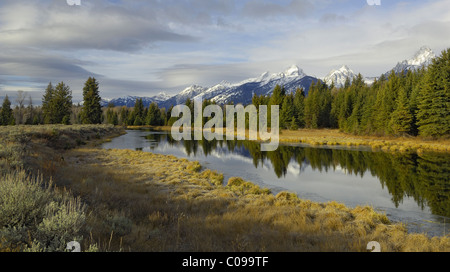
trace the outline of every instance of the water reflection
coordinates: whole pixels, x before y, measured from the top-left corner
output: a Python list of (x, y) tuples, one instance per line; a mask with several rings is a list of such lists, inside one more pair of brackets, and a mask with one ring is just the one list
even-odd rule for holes
[(149, 147), (152, 151), (158, 147), (158, 143), (167, 143), (173, 146), (181, 145), (188, 156), (197, 156), (200, 151), (204, 157), (219, 149), (225, 149), (229, 152), (252, 159), (255, 168), (262, 167), (268, 162), (278, 178), (283, 178), (292, 167), (301, 172), (304, 166), (310, 166), (313, 170), (321, 172), (335, 171), (340, 169), (348, 174), (363, 177), (369, 173), (380, 181), (383, 188), (387, 189), (396, 208), (403, 203), (405, 198), (412, 198), (423, 209), (428, 206), (432, 214), (450, 217), (450, 183), (449, 179), (450, 165), (450, 155), (440, 153), (402, 154), (398, 153), (394, 154), (381, 152), (370, 152), (358, 150), (318, 148), (282, 145), (274, 152), (261, 152), (259, 143), (247, 141), (205, 141), (174, 141), (170, 135), (165, 133), (151, 133), (145, 137), (150, 143)]

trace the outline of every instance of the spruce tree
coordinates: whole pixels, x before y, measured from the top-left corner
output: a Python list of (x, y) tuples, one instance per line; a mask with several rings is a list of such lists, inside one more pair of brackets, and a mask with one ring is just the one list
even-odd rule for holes
[(433, 59), (433, 63), (429, 67), (425, 75), (423, 87), (419, 93), (419, 99), (417, 115), (419, 135), (424, 136), (430, 136), (437, 137), (450, 134), (450, 49), (445, 50), (439, 58)]
[(374, 105), (374, 114), (375, 112), (374, 121), (374, 126), (375, 124), (377, 134), (390, 134), (393, 132), (389, 125), (390, 120), (392, 112), (394, 111), (396, 98), (398, 91), (400, 87), (400, 80), (393, 70), (391, 73), (386, 83), (387, 84), (383, 84), (377, 94), (377, 98)]
[(11, 103), (7, 95), (6, 95), (3, 102), (2, 107), (0, 111), (0, 125), (4, 126), (11, 125), (15, 125), (15, 121), (13, 113), (13, 111), (11, 108)]
[(108, 107), (106, 113), (106, 121), (108, 124), (117, 125), (118, 125), (118, 115), (116, 111), (114, 111), (114, 105), (112, 104), (108, 104)]
[(146, 118), (146, 123), (147, 125), (158, 126), (163, 124), (161, 117), (161, 112), (158, 106), (155, 102), (154, 102), (149, 105), (149, 106)]
[(409, 134), (411, 132), (412, 124), (412, 115), (409, 107), (407, 94), (405, 88), (401, 87), (399, 91), (399, 95), (396, 102), (396, 108), (392, 114), (390, 122), (390, 126), (394, 134), (399, 135)]
[(129, 110), (126, 106), (122, 106), (119, 112), (119, 124), (122, 125), (127, 125), (129, 121), (128, 122), (129, 116)]
[(68, 125), (70, 122), (70, 117), (72, 109), (72, 92), (69, 86), (65, 85), (64, 82), (60, 82), (55, 88), (53, 97), (51, 101), (52, 115), (52, 123), (57, 124), (64, 124)]
[(305, 124), (307, 128), (311, 128), (315, 129), (319, 127), (320, 106), (319, 102), (320, 96), (320, 91), (317, 85), (313, 82), (309, 90), (309, 93), (305, 100)]
[(276, 85), (273, 91), (272, 95), (270, 99), (269, 105), (279, 105), (281, 111), (283, 101), (286, 94), (284, 87), (279, 86), (281, 85)]
[(305, 125), (305, 101), (304, 103), (305, 98), (305, 94), (303, 89), (301, 89), (297, 88), (296, 92), (295, 92), (293, 104), (294, 104), (294, 116), (298, 127), (304, 127)]
[(44, 95), (42, 99), (42, 108), (43, 120), (45, 124), (52, 124), (54, 116), (53, 115), (54, 111), (53, 106), (54, 106), (52, 102), (53, 100), (55, 90), (51, 82), (50, 82), (47, 87), (45, 91)]
[(289, 129), (292, 130), (298, 130), (299, 127), (298, 126), (297, 121), (295, 117), (293, 117), (289, 126)]
[(291, 125), (292, 118), (294, 118), (294, 106), (293, 102), (294, 98), (293, 94), (288, 94), (284, 99), (281, 107), (280, 114), (280, 127), (287, 128)]
[(136, 103), (134, 104), (134, 108), (133, 112), (134, 112), (135, 119), (139, 117), (141, 124), (143, 119), (144, 120), (145, 119), (144, 112), (144, 101), (143, 103), (142, 98), (138, 98), (137, 100), (136, 98)]
[(80, 115), (82, 123), (87, 124), (100, 124), (102, 121), (102, 115), (101, 98), (99, 94), (99, 84), (94, 77), (89, 77), (84, 86), (83, 91), (83, 106)]

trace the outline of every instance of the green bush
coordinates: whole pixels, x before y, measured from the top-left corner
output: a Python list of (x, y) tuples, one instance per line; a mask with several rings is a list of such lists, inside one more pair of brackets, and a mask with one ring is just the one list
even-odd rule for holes
[(107, 227), (113, 231), (113, 233), (119, 236), (124, 236), (130, 233), (131, 233), (133, 224), (131, 220), (124, 216), (120, 215), (114, 215), (112, 216), (108, 216), (105, 223), (106, 223)]
[(23, 170), (18, 170), (1, 175), (0, 186), (0, 251), (16, 250), (27, 251), (64, 251), (68, 242), (75, 240), (82, 241), (81, 232), (86, 219), (85, 208), (78, 199), (75, 199), (66, 193), (57, 192), (53, 188), (51, 183), (45, 184), (41, 177), (34, 177), (29, 175)]

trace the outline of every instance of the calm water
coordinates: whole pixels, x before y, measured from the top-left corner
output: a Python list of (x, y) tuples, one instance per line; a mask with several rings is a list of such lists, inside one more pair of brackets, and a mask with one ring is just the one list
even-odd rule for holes
[(281, 145), (275, 152), (261, 152), (259, 143), (245, 141), (174, 141), (167, 132), (129, 130), (126, 134), (116, 138), (110, 142), (103, 144), (103, 148), (128, 149), (171, 155), (198, 161), (207, 168), (217, 170), (225, 175), (225, 184), (229, 177), (238, 176), (264, 187), (270, 188), (274, 193), (283, 190), (295, 191), (300, 198), (323, 202), (335, 200), (351, 207), (358, 205), (369, 205), (386, 214), (393, 221), (400, 221), (406, 224), (410, 232), (425, 232), (431, 235), (441, 235), (450, 233), (450, 155), (430, 153), (424, 154), (391, 154), (361, 149), (308, 147), (299, 145)]

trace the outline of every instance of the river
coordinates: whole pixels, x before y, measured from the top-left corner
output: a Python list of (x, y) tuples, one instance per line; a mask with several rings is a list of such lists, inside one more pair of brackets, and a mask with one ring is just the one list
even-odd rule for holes
[(198, 161), (205, 167), (224, 173), (224, 184), (231, 176), (237, 176), (269, 189), (274, 193), (285, 190), (297, 193), (300, 198), (319, 202), (336, 201), (351, 207), (359, 205), (370, 205), (376, 210), (386, 214), (392, 222), (403, 222), (410, 232), (426, 233), (431, 236), (441, 236), (450, 232), (450, 155), (437, 153), (406, 154), (396, 153), (374, 152), (367, 148), (327, 147), (312, 147), (300, 144), (294, 145), (280, 145), (276, 151), (268, 152), (261, 152), (259, 143), (248, 141), (174, 141), (168, 132), (145, 130), (127, 130), (127, 134), (117, 137), (101, 146), (106, 149), (129, 149), (162, 154), (167, 154)]

